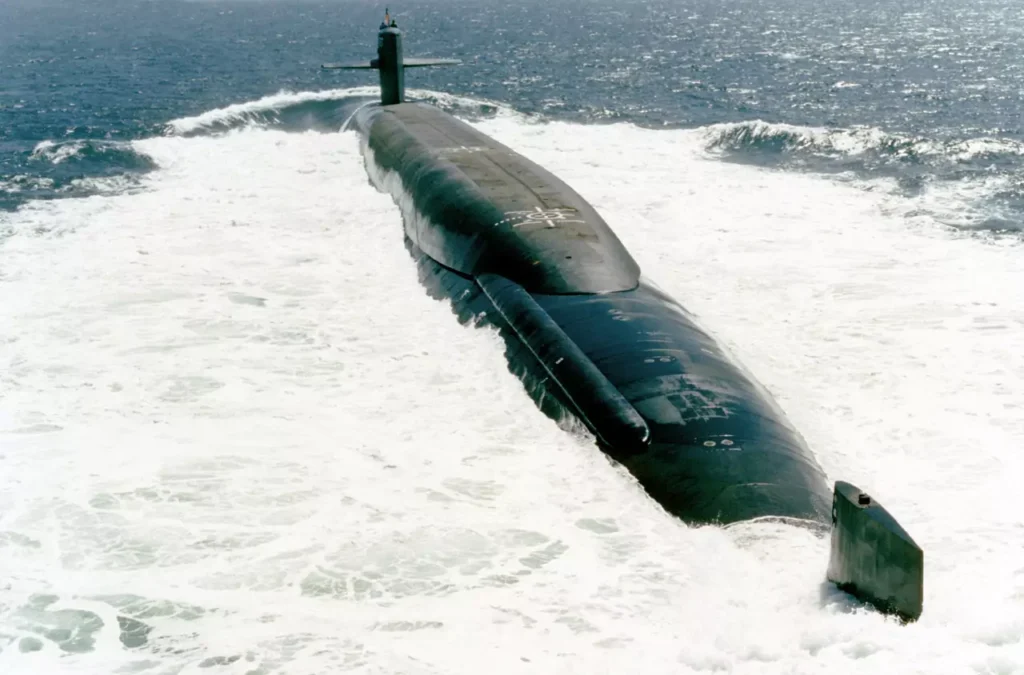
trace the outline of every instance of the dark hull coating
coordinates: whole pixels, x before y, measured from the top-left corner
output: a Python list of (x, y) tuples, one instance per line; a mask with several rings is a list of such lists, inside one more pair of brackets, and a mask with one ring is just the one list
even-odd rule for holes
[(884, 612), (895, 615), (905, 622), (916, 621), (922, 613), (923, 601), (923, 577), (924, 555), (920, 547), (884, 507), (854, 485), (838, 480), (835, 485), (832, 515), (831, 550), (827, 577), (841, 589), (873, 604)]
[[(594, 432), (603, 450), (630, 470), (654, 499), (680, 518), (692, 523), (731, 522), (773, 515), (827, 523), (831, 499), (824, 475), (803, 441), (765, 390), (734, 363), (679, 304), (640, 278), (638, 266), (591, 207), (554, 176), (463, 123), (428, 106), (407, 104), (361, 109), (355, 121), (370, 150), (371, 174), (388, 186), (402, 206), (409, 249), (419, 265), (421, 280), (435, 297), (449, 299), (463, 322), (480, 321), (498, 328), (505, 341), (507, 361), (542, 409), (553, 416), (567, 410)], [(565, 227), (516, 228), (503, 213), (564, 208), (574, 222)], [(579, 354), (586, 367), (563, 371), (566, 355)], [(505, 307), (517, 292), (529, 297)], [(600, 374), (586, 381), (589, 364)]]
[(362, 109), (354, 121), (367, 138), (378, 169), (399, 174), (404, 192), (415, 202), (405, 215), (407, 233), (420, 249), (444, 266), (470, 276), (485, 273), (499, 274), (515, 281), (530, 292), (555, 293), (595, 293), (634, 289), (639, 281), (640, 268), (594, 208), (550, 172), (476, 130), (433, 107), (416, 103)]
[[(831, 498), (823, 475), (801, 439), (758, 385), (727, 359), (711, 338), (697, 327), (681, 307), (644, 281), (633, 291), (599, 295), (533, 295), (642, 416), (651, 430), (651, 445), (641, 449), (601, 444), (604, 451), (631, 471), (654, 499), (675, 516), (692, 523), (727, 523), (772, 515), (826, 522)], [(567, 412), (583, 419), (475, 281), (444, 268), (407, 240), (407, 247), (418, 263), (421, 281), (434, 298), (449, 300), (462, 323), (497, 327), (503, 338), (510, 367), (542, 410), (557, 420)]]

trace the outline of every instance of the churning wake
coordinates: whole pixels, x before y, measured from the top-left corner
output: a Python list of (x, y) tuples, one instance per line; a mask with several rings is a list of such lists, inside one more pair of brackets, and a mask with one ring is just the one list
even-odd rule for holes
[(565, 432), (537, 410), (506, 366), (497, 334), (460, 326), (446, 304), (427, 298), (403, 245), (399, 210), (369, 183), (355, 134), (336, 132), (342, 122), (313, 106), (311, 130), (275, 126), (292, 105), (321, 105), (338, 97), (333, 92), (240, 106), (170, 123), (167, 135), (130, 143), (154, 164), (131, 191), (37, 202), (0, 215), (0, 355), (0, 671), (7, 673), (191, 672), (526, 673), (1021, 673), (1024, 665), (1024, 575), (1020, 448), (1024, 442), (1024, 303), (1010, 289), (1024, 287), (1020, 243), (957, 234), (910, 210), (904, 195), (870, 192), (816, 176), (721, 162), (703, 130), (649, 131), (626, 125), (590, 126), (530, 121), (504, 110), (476, 118), (477, 126), (564, 178), (600, 210), (651, 278), (690, 309), (772, 391), (831, 476), (862, 484), (897, 515), (926, 551), (925, 615), (906, 628), (862, 608), (823, 583), (828, 541), (778, 523), (690, 529), (666, 514), (583, 436)]

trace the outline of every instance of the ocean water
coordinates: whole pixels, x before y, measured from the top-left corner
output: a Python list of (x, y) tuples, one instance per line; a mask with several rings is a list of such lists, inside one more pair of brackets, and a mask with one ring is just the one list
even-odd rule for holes
[[(1020, 232), (1024, 201), (1024, 131), (1020, 116), (1024, 55), (1024, 22), (1013, 0), (926, 0), (912, 8), (887, 0), (855, 4), (801, 0), (705, 2), (588, 0), (584, 2), (416, 0), (394, 8), (408, 30), (409, 53), (462, 58), (463, 68), (419, 69), (410, 79), (424, 89), (507, 105), (540, 119), (595, 124), (625, 122), (647, 129), (703, 128), (708, 134), (704, 144), (724, 161), (810, 172), (903, 196), (940, 225), (984, 232)], [(312, 1), (4, 0), (0, 16), (0, 209), (12, 209), (31, 199), (103, 194), (128, 187), (155, 165), (130, 147), (130, 141), (159, 134), (168, 121), (286, 91), (298, 93), (369, 84), (367, 73), (320, 72), (322, 61), (367, 60), (372, 54), (382, 7), (362, 0)], [(332, 130), (338, 125), (329, 105), (301, 108), (276, 121), (289, 130)], [(492, 105), (476, 112), (492, 115)]]
[(426, 297), (403, 245), (399, 211), (368, 182), (357, 138), (340, 130), (347, 101), (374, 91), (362, 73), (320, 73), (319, 62), (369, 57), (380, 6), (345, 2), (8, 2), (0, 12), (0, 673), (835, 673), (1024, 674), (1024, 354), (1024, 266), (1020, 231), (1020, 13), (1012, 3), (826, 4), (799, 1), (716, 3), (417, 3), (392, 7), (407, 34), (406, 53), (463, 58), (463, 67), (410, 73), (412, 92), (457, 114), (566, 179), (603, 213), (652, 279), (684, 303), (773, 392), (831, 477), (860, 483), (891, 509), (926, 550), (925, 615), (906, 627), (865, 609), (824, 583), (828, 541), (777, 523), (690, 528), (665, 513), (583, 433), (560, 428), (538, 411), (506, 367), (497, 335), (459, 326), (446, 305)]

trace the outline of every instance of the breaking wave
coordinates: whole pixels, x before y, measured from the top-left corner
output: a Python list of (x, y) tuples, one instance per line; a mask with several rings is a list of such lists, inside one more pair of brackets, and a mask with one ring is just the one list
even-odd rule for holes
[(77, 197), (119, 193), (139, 186), (141, 177), (158, 167), (156, 162), (129, 142), (92, 139), (77, 139), (64, 141), (47, 140), (38, 143), (29, 155), (27, 166), (36, 169), (36, 173), (23, 173), (10, 176), (0, 176), (0, 210), (14, 210), (29, 200)]
[(343, 122), (330, 113), (346, 100), (363, 96), (368, 97), (372, 94), (372, 89), (367, 87), (358, 89), (329, 90), (313, 92), (292, 92), (284, 91), (258, 99), (207, 111), (195, 116), (185, 117), (170, 121), (164, 128), (165, 135), (188, 136), (211, 134), (252, 126), (293, 126), (305, 120), (305, 131), (321, 127), (326, 131), (330, 123), (337, 122), (332, 129), (337, 130)]
[(89, 170), (93, 164), (116, 168), (125, 171), (147, 171), (157, 167), (151, 158), (137, 150), (131, 143), (105, 140), (75, 140), (58, 142), (47, 140), (37, 144), (30, 157), (30, 161), (42, 161), (57, 165), (73, 166)]
[[(282, 91), (259, 99), (207, 111), (199, 115), (173, 120), (165, 125), (164, 134), (176, 136), (192, 136), (222, 133), (241, 128), (254, 127), (275, 128), (287, 131), (308, 131), (335, 132), (341, 129), (345, 122), (358, 107), (378, 99), (379, 87), (357, 87), (352, 88), (305, 92)], [(409, 99), (421, 100), (437, 106), (451, 113), (470, 118), (483, 118), (503, 114), (513, 114), (512, 109), (497, 103), (426, 90), (408, 90)]]
[(848, 158), (863, 161), (874, 158), (880, 161), (945, 163), (998, 162), (1011, 160), (1024, 155), (1024, 144), (1008, 139), (986, 137), (962, 140), (940, 140), (891, 133), (872, 127), (829, 129), (756, 121), (713, 125), (707, 127), (707, 149), (729, 152), (753, 152), (768, 154), (841, 159)]
[(808, 127), (755, 120), (747, 122), (711, 125), (702, 129), (702, 142), (705, 150), (726, 160), (825, 174), (855, 183), (869, 190), (882, 189), (913, 201), (916, 209), (951, 227), (963, 230), (1019, 234), (1024, 231), (1024, 183), (1014, 169), (1024, 154), (1024, 143), (1007, 138), (983, 137), (964, 139), (939, 139), (893, 133), (872, 127), (842, 128)]
[(124, 144), (122, 148), (106, 149), (92, 141), (77, 141), (59, 144), (46, 141), (38, 145), (32, 156), (32, 161), (45, 163), (39, 174), (20, 174), (0, 178), (0, 211), (15, 210), (29, 201), (117, 194), (140, 188), (144, 175), (158, 167), (152, 159)]

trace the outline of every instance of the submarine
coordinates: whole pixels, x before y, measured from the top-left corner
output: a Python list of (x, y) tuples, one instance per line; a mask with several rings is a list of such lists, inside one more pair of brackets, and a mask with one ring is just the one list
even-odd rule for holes
[(362, 102), (342, 127), (359, 133), (367, 170), (377, 188), (389, 192), (401, 209), (406, 246), (418, 268), (420, 282), (433, 298), (448, 301), (461, 324), (494, 328), (502, 336), (508, 365), (541, 410), (557, 420), (575, 419), (592, 434), (599, 449), (626, 468), (664, 509), (688, 524), (702, 526), (768, 519), (806, 526), (831, 537), (827, 579), (859, 600), (906, 623), (920, 618), (923, 602), (923, 550), (878, 501), (852, 483), (837, 481), (831, 486), (807, 444), (766, 389), (724, 351), (687, 310), (641, 273), (641, 267), (598, 212), (568, 185), (542, 167), (435, 106), (405, 99), (404, 68), (459, 64), (453, 59), (403, 58), (403, 34), (388, 11), (378, 31), (377, 58), (361, 64), (323, 64), (324, 69), (373, 69), (379, 72), (381, 98)]

